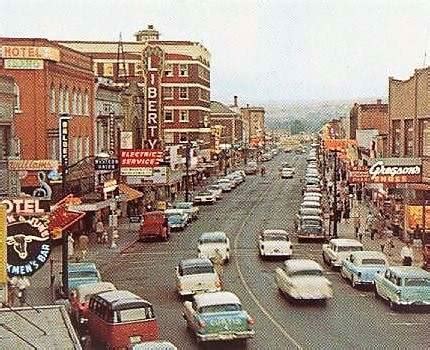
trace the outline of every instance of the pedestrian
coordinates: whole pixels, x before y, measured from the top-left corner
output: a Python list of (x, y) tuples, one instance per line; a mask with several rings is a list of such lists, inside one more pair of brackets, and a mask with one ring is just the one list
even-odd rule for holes
[(344, 206), (344, 214), (343, 212), (345, 221), (347, 223), (349, 222), (350, 214), (350, 210), (349, 199), (345, 199)]
[(261, 174), (262, 177), (265, 175), (266, 171), (265, 167), (263, 166), (262, 165), (260, 170)]
[(68, 258), (69, 260), (73, 258), (74, 254), (74, 241), (73, 237), (71, 233), (69, 233), (68, 236)]
[(403, 267), (404, 266), (410, 266), (412, 265), (413, 257), (413, 249), (410, 241), (407, 241), (405, 246), (403, 246), (400, 253), (402, 260)]
[(355, 237), (358, 238), (359, 233), (361, 224), (361, 220), (359, 216), (355, 216), (357, 217), (354, 217), (353, 221), (355, 234)]
[(388, 230), (386, 235), (385, 250), (388, 256), (392, 256), (391, 255), (392, 248), (394, 248), (393, 238), (393, 234), (391, 230)]
[(400, 235), (400, 222), (399, 215), (397, 212), (394, 216), (393, 222), (392, 225), (393, 234), (396, 238), (397, 237)]
[(81, 260), (85, 260), (88, 251), (89, 241), (89, 237), (86, 235), (81, 235), (79, 238), (79, 247), (81, 254)]
[(20, 306), (24, 306), (26, 303), (27, 289), (30, 285), (30, 283), (29, 279), (25, 276), (21, 277), (15, 276), (11, 279), (11, 283), (16, 287), (17, 295), (18, 298), (20, 303)]
[(15, 305), (16, 297), (18, 293), (17, 288), (15, 284), (11, 278), (8, 278), (8, 304), (11, 308), (12, 307)]
[(223, 269), (224, 259), (218, 248), (216, 248), (214, 253), (216, 254), (212, 257), (211, 256), (211, 260), (214, 266), (214, 269), (218, 276), (220, 281), (221, 287), (222, 289), (223, 287)]
[(363, 236), (363, 232), (364, 231), (360, 230), (358, 232), (358, 237), (360, 242), (362, 242)]
[(102, 243), (102, 237), (105, 230), (103, 223), (101, 220), (99, 220), (96, 225), (96, 231), (97, 239), (97, 243)]
[(362, 190), (361, 186), (358, 186), (356, 190), (356, 197), (358, 202), (361, 202), (362, 198)]

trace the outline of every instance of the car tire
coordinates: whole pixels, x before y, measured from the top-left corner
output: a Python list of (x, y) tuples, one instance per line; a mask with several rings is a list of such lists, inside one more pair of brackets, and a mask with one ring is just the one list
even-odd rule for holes
[(395, 304), (390, 298), (389, 300), (389, 305), (390, 309), (394, 311), (398, 311), (398, 309), (399, 309), (397, 304)]
[(376, 286), (374, 286), (374, 292), (375, 298), (381, 300), (379, 299), (383, 299), (382, 298), (379, 294), (377, 290)]
[(351, 284), (352, 288), (355, 288), (353, 289), (357, 288), (357, 283), (356, 283), (354, 275), (352, 275), (351, 280)]

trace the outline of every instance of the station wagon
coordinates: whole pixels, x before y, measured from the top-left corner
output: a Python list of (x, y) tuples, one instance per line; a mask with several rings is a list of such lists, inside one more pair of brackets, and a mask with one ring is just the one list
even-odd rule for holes
[(333, 267), (341, 267), (344, 259), (349, 256), (351, 252), (359, 251), (363, 251), (363, 245), (358, 241), (354, 239), (331, 239), (328, 244), (324, 244), (322, 247), (322, 256), (325, 263)]

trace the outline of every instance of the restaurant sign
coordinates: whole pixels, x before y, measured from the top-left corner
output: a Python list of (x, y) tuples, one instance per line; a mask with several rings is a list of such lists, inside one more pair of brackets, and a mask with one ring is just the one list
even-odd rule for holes
[(386, 158), (382, 159), (375, 159), (369, 168), (368, 172), (370, 177), (370, 181), (376, 183), (418, 183), (422, 181), (422, 164), (420, 159), (410, 158)]

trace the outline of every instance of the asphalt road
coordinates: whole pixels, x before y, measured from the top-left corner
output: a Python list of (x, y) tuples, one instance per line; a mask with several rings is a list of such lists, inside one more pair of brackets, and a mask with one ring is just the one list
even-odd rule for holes
[[(173, 234), (168, 242), (137, 243), (110, 261), (99, 263), (104, 280), (111, 281), (120, 289), (128, 289), (153, 303), (160, 326), (161, 338), (171, 341), (180, 349), (198, 349), (195, 339), (187, 329), (182, 316), (182, 304), (175, 291), (174, 268), (181, 259), (197, 256), (197, 239), (203, 231), (224, 230), (230, 238), (232, 246), (231, 260), (224, 270), (225, 289), (238, 295), (244, 307), (255, 319), (256, 337), (248, 341), (246, 349), (425, 349), (430, 348), (430, 338), (428, 334), (429, 315), (424, 313), (393, 313), (387, 305), (375, 298), (371, 290), (355, 290), (340, 277), (339, 273), (327, 270), (327, 276), (333, 284), (334, 298), (325, 305), (294, 303), (289, 302), (278, 291), (274, 281), (273, 271), (282, 261), (261, 261), (258, 256), (257, 235), (260, 230), (268, 228), (282, 228), (293, 233), (293, 220), (300, 202), (301, 192), (301, 182), (305, 169), (305, 155), (281, 154), (265, 164), (268, 171), (265, 177), (257, 176), (248, 176), (246, 181), (213, 206), (200, 207), (200, 218), (184, 231)], [(293, 238), (294, 257), (314, 259), (322, 264), (320, 243), (299, 243)], [(277, 170), (281, 162), (287, 160), (296, 166), (297, 171), (294, 179), (281, 179)], [(208, 348), (217, 349), (236, 349), (244, 346), (239, 344), (213, 343)]]

